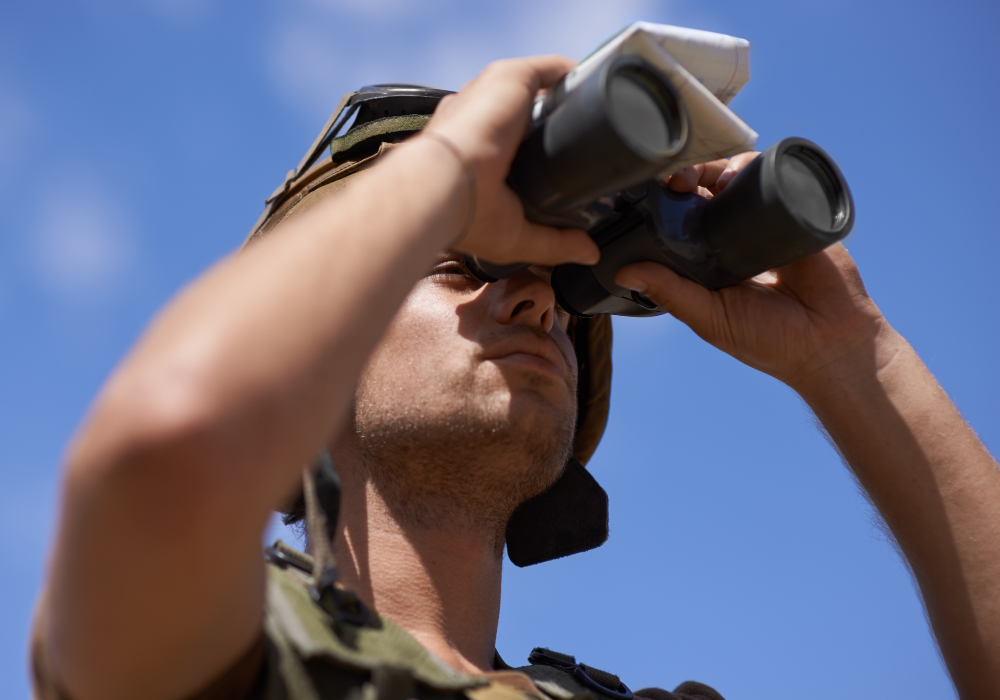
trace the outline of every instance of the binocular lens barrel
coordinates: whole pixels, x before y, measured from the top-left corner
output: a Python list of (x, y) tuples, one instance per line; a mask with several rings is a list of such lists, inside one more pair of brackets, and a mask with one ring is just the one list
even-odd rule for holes
[(543, 115), (519, 149), (511, 168), (508, 183), (521, 198), (530, 219), (551, 225), (589, 228), (594, 222), (581, 215), (582, 207), (604, 195), (636, 185), (654, 176), (688, 143), (687, 114), (674, 87), (647, 63), (634, 56), (623, 56), (606, 64), (568, 92), (557, 87), (550, 92), (542, 106)]
[(832, 231), (843, 214), (836, 195), (836, 188), (823, 168), (815, 159), (800, 151), (787, 153), (778, 165), (779, 175), (785, 190), (790, 207), (802, 219), (819, 230)]
[(645, 155), (651, 159), (655, 159), (672, 150), (682, 130), (676, 104), (671, 95), (662, 90), (641, 71), (632, 66), (626, 65), (611, 73), (607, 83), (607, 106), (611, 122), (622, 139), (637, 152)]
[(769, 148), (750, 164), (714, 198), (705, 205), (700, 224), (714, 252), (720, 272), (701, 282), (713, 288), (732, 285), (766, 271), (789, 263), (823, 249), (845, 237), (853, 227), (854, 209), (850, 189), (835, 163), (819, 146), (805, 139), (790, 137)]
[[(688, 115), (674, 87), (646, 62), (634, 56), (623, 56), (606, 64), (567, 94), (559, 85), (551, 91), (542, 106), (542, 117), (520, 147), (511, 167), (507, 182), (520, 197), (529, 220), (554, 226), (590, 229), (602, 216), (588, 211), (587, 205), (604, 195), (639, 185), (659, 172), (688, 144)], [(527, 266), (520, 264), (500, 265), (469, 256), (467, 263), (472, 273), (484, 282), (510, 277)]]
[[(667, 77), (636, 56), (619, 56), (583, 78), (568, 92), (561, 83), (545, 96), (530, 134), (521, 145), (511, 167), (508, 183), (521, 198), (528, 218), (544, 225), (584, 228), (601, 248), (601, 258), (596, 266), (558, 265), (550, 280), (560, 304), (573, 315), (586, 316), (602, 313), (647, 317), (664, 313), (654, 302), (614, 283), (615, 274), (625, 265), (646, 261), (660, 263), (708, 288), (718, 290), (815, 253), (845, 237), (853, 227), (854, 211), (849, 187), (833, 160), (818, 145), (801, 138), (786, 138), (754, 159), (713, 199), (665, 190), (656, 178), (689, 144), (688, 116), (681, 98)], [(484, 282), (509, 277), (528, 267), (523, 264), (498, 265), (467, 256), (468, 269)]]
[(649, 300), (615, 284), (614, 277), (623, 266), (648, 260), (662, 264), (710, 289), (720, 289), (817, 252), (848, 235), (854, 223), (853, 204), (849, 188), (832, 159), (816, 145), (802, 138), (786, 138), (757, 157), (713, 199), (706, 199), (692, 193), (679, 194), (665, 189), (656, 181), (650, 181), (636, 203), (589, 232), (601, 248), (601, 259), (596, 266), (562, 265), (555, 268), (551, 282), (561, 306), (574, 315), (587, 316), (602, 313), (642, 316), (664, 313)]

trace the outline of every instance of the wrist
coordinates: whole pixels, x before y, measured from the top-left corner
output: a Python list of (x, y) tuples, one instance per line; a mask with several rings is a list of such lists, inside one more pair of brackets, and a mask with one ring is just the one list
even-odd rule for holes
[(370, 184), (378, 193), (376, 209), (379, 215), (396, 214), (406, 220), (403, 229), (410, 230), (431, 245), (435, 252), (448, 248), (452, 242), (462, 234), (469, 210), (469, 185), (466, 172), (461, 162), (436, 139), (428, 138), (421, 134), (410, 139), (392, 150), (379, 166), (381, 173), (378, 181)]
[(456, 248), (468, 235), (476, 218), (478, 191), (476, 172), (468, 157), (451, 139), (436, 131), (426, 131), (420, 136), (444, 147), (460, 165), (463, 171), (466, 191), (466, 212), (461, 230), (450, 243), (449, 248)]
[(829, 344), (815, 363), (813, 369), (786, 383), (802, 397), (814, 410), (819, 406), (853, 394), (863, 394), (872, 390), (883, 390), (899, 358), (910, 351), (909, 344), (880, 314), (865, 325), (864, 331)]

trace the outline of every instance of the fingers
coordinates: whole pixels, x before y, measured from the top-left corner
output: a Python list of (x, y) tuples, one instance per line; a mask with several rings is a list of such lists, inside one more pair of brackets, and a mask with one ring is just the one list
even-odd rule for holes
[(773, 271), (779, 282), (792, 291), (809, 307), (822, 306), (834, 299), (853, 299), (857, 301), (869, 301), (870, 299), (856, 264), (844, 245), (838, 242), (830, 247), (777, 269)]
[(537, 88), (547, 88), (552, 86), (556, 83), (577, 65), (575, 61), (559, 55), (546, 55), (511, 60), (531, 70), (537, 81)]
[(531, 104), (540, 89), (551, 86), (575, 66), (574, 62), (564, 57), (553, 55), (495, 61), (490, 64), (458, 93), (447, 97), (438, 104), (433, 117), (425, 129), (429, 131), (438, 131), (447, 136), (476, 168), (481, 177), (491, 176), (498, 185), (506, 175), (510, 160), (530, 123)]
[(712, 291), (692, 281), (682, 277), (666, 267), (653, 262), (643, 262), (624, 267), (616, 273), (615, 282), (621, 286), (643, 294), (700, 334), (706, 321), (712, 314), (715, 304)]
[(508, 251), (494, 251), (491, 258), (490, 253), (483, 254), (485, 258), (497, 263), (522, 262), (551, 266), (567, 263), (575, 263), (583, 265), (594, 265), (599, 261), (600, 253), (598, 246), (585, 232), (579, 229), (559, 229), (525, 220)]
[(565, 231), (525, 221), (522, 204), (505, 183), (511, 161), (530, 123), (531, 104), (539, 90), (552, 86), (576, 66), (575, 62), (561, 56), (551, 55), (497, 61), (492, 63), (456, 95), (441, 101), (425, 131), (442, 133), (460, 152), (476, 175), (476, 220), (459, 246), (462, 252), (474, 254), (495, 263), (522, 262), (549, 265), (571, 262), (594, 265), (600, 257), (598, 247), (584, 232), (577, 230)]
[(760, 154), (757, 152), (747, 152), (732, 157), (729, 161), (725, 169), (717, 178), (713, 191), (717, 193), (720, 191), (742, 170)]
[(562, 229), (533, 222), (525, 218), (523, 208), (515, 193), (507, 187), (501, 191), (493, 202), (497, 206), (480, 211), (466, 237), (454, 247), (458, 251), (474, 255), (498, 264), (521, 262), (552, 266), (565, 263), (574, 263), (588, 265), (596, 264), (600, 258), (599, 246), (583, 230), (571, 228)]
[(595, 265), (600, 259), (600, 249), (586, 233), (578, 229), (559, 229), (527, 222), (519, 237), (516, 245), (479, 245), (472, 241), (463, 241), (454, 247), (456, 251), (473, 255), (497, 264), (524, 263), (547, 266), (553, 266), (569, 263), (584, 265)]
[(541, 89), (551, 87), (576, 66), (576, 62), (560, 55), (545, 55), (514, 59), (504, 59), (492, 62), (476, 77), (461, 89), (466, 92), (470, 87), (486, 83), (514, 80), (527, 87), (527, 94), (532, 97)]
[(698, 190), (702, 188), (715, 195), (744, 168), (760, 154), (756, 152), (748, 152), (734, 156), (730, 159), (720, 159), (686, 167), (666, 179), (665, 184), (672, 190), (678, 192), (696, 192), (703, 195), (707, 193)]
[(729, 163), (725, 158), (709, 162), (686, 167), (669, 177), (668, 187), (672, 190), (678, 192), (694, 192), (698, 186), (710, 188), (725, 170)]

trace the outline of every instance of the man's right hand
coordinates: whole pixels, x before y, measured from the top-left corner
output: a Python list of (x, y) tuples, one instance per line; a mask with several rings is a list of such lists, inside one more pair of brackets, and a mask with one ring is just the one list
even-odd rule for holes
[(265, 572), (260, 554), (260, 534), (272, 511), (299, 487), (300, 472), (332, 434), (347, 424), (361, 370), (414, 284), (430, 270), (436, 255), (460, 234), (469, 204), (466, 163), (476, 178), (475, 218), (459, 248), (495, 261), (596, 262), (597, 246), (581, 231), (559, 231), (526, 222), (518, 199), (505, 184), (506, 173), (527, 127), (532, 98), (573, 67), (565, 58), (536, 58), (496, 63), (445, 104), (428, 126), (449, 142), (419, 136), (391, 151), (379, 165), (345, 189), (284, 220), (263, 238), (205, 272), (165, 307), (104, 385), (66, 453), (64, 498), (46, 591), (44, 624), (39, 627), (39, 647), (53, 675), (73, 698), (172, 700), (190, 695), (218, 677), (260, 639)]
[[(844, 246), (839, 243), (823, 251), (739, 284), (715, 292), (652, 262), (629, 265), (618, 272), (616, 280), (620, 285), (643, 293), (695, 331), (703, 339), (746, 364), (779, 379), (803, 394), (823, 390), (834, 377), (839, 381), (850, 380), (850, 372), (871, 373), (871, 347), (889, 327), (868, 295), (857, 268)], [(693, 192), (712, 198), (759, 154), (747, 153), (687, 168), (672, 176), (666, 186), (675, 191)]]
[(525, 262), (548, 265), (570, 262), (595, 265), (599, 258), (598, 246), (583, 232), (577, 229), (559, 229), (526, 221), (521, 201), (506, 182), (511, 162), (530, 125), (531, 106), (539, 91), (551, 87), (575, 66), (574, 62), (560, 56), (543, 56), (530, 58), (501, 60), (491, 64), (457, 93), (446, 97), (439, 105), (425, 131), (445, 138), (460, 151), (474, 175), (476, 187), (473, 219), (470, 226), (454, 244), (455, 249), (498, 263)]

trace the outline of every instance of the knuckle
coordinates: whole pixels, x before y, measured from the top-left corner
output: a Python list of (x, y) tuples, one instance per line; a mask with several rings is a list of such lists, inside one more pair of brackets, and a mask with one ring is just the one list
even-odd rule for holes
[(496, 76), (501, 69), (499, 65), (500, 61), (493, 61), (485, 66), (481, 72), (479, 77), (486, 79), (490, 79)]
[(492, 76), (493, 77), (504, 74), (511, 70), (515, 62), (514, 59), (498, 59), (488, 64), (482, 73)]

